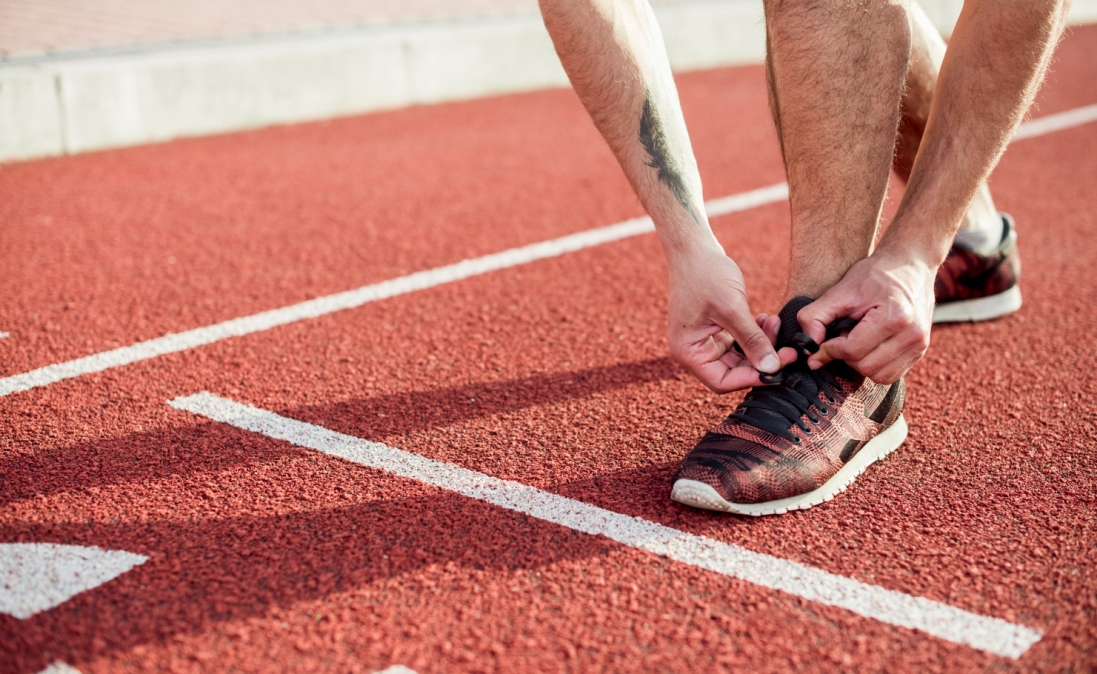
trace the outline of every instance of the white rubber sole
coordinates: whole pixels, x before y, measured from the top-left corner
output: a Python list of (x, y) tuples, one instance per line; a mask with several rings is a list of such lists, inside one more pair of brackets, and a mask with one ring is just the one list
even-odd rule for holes
[(1002, 293), (982, 298), (950, 302), (935, 306), (932, 323), (959, 322), (973, 322), (989, 320), (1000, 317), (1019, 310), (1022, 305), (1022, 298), (1019, 286), (1016, 285)]
[(783, 514), (793, 510), (805, 510), (830, 500), (845, 489), (872, 464), (888, 455), (904, 442), (909, 431), (904, 417), (900, 415), (896, 422), (868, 442), (854, 457), (823, 485), (812, 491), (796, 496), (757, 504), (739, 504), (726, 501), (709, 485), (698, 481), (683, 479), (677, 480), (672, 487), (671, 498), (679, 503), (698, 508), (754, 516)]

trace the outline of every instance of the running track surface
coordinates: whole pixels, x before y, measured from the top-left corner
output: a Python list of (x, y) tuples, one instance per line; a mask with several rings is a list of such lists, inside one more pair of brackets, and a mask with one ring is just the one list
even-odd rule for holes
[[(148, 558), (119, 577), (24, 619), (0, 613), (0, 671), (30, 674), (60, 660), (82, 671), (377, 671), (398, 664), (420, 671), (995, 670), (1094, 670), (1097, 666), (1097, 477), (1095, 394), (1097, 123), (1015, 142), (991, 179), (999, 207), (1017, 217), (1023, 256), (1025, 308), (1005, 321), (935, 328), (930, 354), (909, 376), (911, 439), (826, 506), (774, 518), (748, 519), (691, 510), (668, 501), (669, 477), (679, 457), (737, 402), (708, 393), (665, 356), (665, 267), (654, 235), (643, 235), (0, 397), (0, 543), (61, 543), (134, 553)], [(570, 90), (556, 90), (2, 166), (0, 169), (0, 377), (639, 216), (636, 199)], [(167, 402), (203, 391), (297, 420), (686, 532), (1036, 630), (1041, 638), (1017, 660), (756, 585), (196, 415)], [(784, 180), (759, 67), (684, 74), (680, 89), (708, 197), (736, 194)], [(782, 201), (713, 219), (717, 235), (744, 269), (756, 310), (777, 309), (787, 268), (787, 207)], [(1097, 103), (1097, 27), (1085, 27), (1065, 39), (1034, 118)]]

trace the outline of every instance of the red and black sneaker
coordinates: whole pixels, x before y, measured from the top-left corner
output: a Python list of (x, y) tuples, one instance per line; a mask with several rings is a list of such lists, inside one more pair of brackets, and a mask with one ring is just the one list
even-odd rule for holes
[[(819, 348), (800, 328), (795, 314), (812, 300), (797, 296), (780, 311), (781, 323), (778, 347), (792, 346), (798, 350), (801, 358), (767, 379), (773, 384), (753, 388), (733, 414), (706, 435), (682, 461), (673, 479), (671, 499), (693, 507), (751, 515), (781, 514), (791, 510), (806, 509), (829, 500), (844, 489), (871, 464), (893, 451), (907, 438), (907, 427), (901, 412), (905, 402), (905, 386), (902, 380), (889, 386), (873, 383), (839, 360), (814, 371), (807, 366), (807, 356)], [(848, 325), (834, 324), (828, 332), (828, 338), (835, 336)]]
[(933, 322), (965, 322), (989, 320), (1017, 311), (1023, 305), (1018, 283), (1021, 269), (1019, 254), (1017, 250), (1017, 237), (1012, 217), (1002, 213), (1003, 233), (1001, 242), (995, 251), (985, 256), (954, 244), (937, 273), (934, 286), (936, 301)]

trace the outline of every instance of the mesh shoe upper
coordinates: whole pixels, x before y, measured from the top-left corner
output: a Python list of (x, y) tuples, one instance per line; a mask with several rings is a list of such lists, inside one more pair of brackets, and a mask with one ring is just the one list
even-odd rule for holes
[(988, 255), (982, 255), (954, 244), (937, 273), (934, 286), (936, 302), (940, 304), (957, 301), (974, 299), (996, 295), (1007, 291), (1018, 283), (1021, 270), (1020, 258), (1017, 249), (1017, 237), (1012, 217), (1003, 214), (1003, 234), (1001, 243), (995, 251)]
[(876, 384), (838, 360), (812, 372), (806, 365), (810, 339), (801, 333), (795, 314), (812, 300), (794, 297), (781, 311), (782, 327), (777, 347), (794, 346), (801, 352), (801, 358), (778, 373), (774, 384), (753, 388), (738, 408), (722, 423), (707, 433), (683, 460), (673, 478), (699, 481), (712, 487), (728, 502), (746, 504), (760, 503), (801, 495), (822, 486), (871, 439), (898, 419), (906, 399), (903, 381), (888, 386)]

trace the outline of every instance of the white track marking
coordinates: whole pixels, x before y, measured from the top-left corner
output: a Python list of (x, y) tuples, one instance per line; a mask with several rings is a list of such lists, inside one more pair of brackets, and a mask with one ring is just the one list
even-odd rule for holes
[[(705, 203), (706, 214), (710, 217), (715, 217), (732, 213), (748, 210), (765, 205), (786, 200), (789, 195), (789, 189), (787, 183), (780, 183), (746, 192), (710, 200)], [(654, 225), (647, 231), (654, 231)]]
[(55, 662), (43, 669), (37, 674), (81, 674), (81, 672), (75, 668), (60, 661), (55, 661)]
[(970, 646), (1002, 657), (1017, 658), (1042, 637), (1041, 632), (996, 618), (977, 615), (949, 605), (868, 584), (791, 561), (756, 552), (608, 510), (511, 481), (504, 480), (377, 443), (339, 433), (203, 392), (169, 401), (169, 405), (210, 419), (457, 493), (585, 533), (601, 535), (622, 544), (681, 562), (849, 611), (893, 625), (919, 630), (945, 640)]
[(374, 674), (417, 674), (414, 670), (402, 665), (394, 665), (379, 671)]
[(1023, 123), (1018, 129), (1013, 137), (1013, 141), (1035, 137), (1097, 121), (1097, 104), (1087, 106), (1045, 116)]
[[(291, 305), (179, 333), (170, 334), (150, 340), (0, 379), (0, 397), (51, 384), (71, 378), (205, 345), (360, 306), (368, 303), (438, 286), (468, 278), (636, 236), (654, 231), (651, 219), (645, 216), (615, 224), (475, 258)], [(787, 199), (787, 186), (783, 183), (707, 202), (706, 207), (711, 217), (745, 210)]]
[[(647, 216), (555, 239), (512, 249), (314, 299), (308, 301), (162, 337), (21, 373), (0, 379), (0, 397), (152, 358), (189, 349), (360, 306), (372, 302), (600, 245), (654, 231), (651, 219)], [(784, 200), (788, 195), (787, 184), (782, 183), (705, 202), (710, 217), (741, 211)], [(1014, 140), (1034, 137), (1097, 120), (1097, 105), (1091, 105), (1029, 121), (1021, 125), (1015, 135)]]
[(147, 557), (129, 552), (104, 550), (96, 547), (42, 543), (2, 543), (0, 547), (0, 611), (20, 619), (26, 619), (39, 612), (58, 606), (77, 594), (94, 588), (113, 579), (146, 561)]
[(10, 333), (6, 332), (0, 332), (0, 339), (4, 339), (10, 337)]

